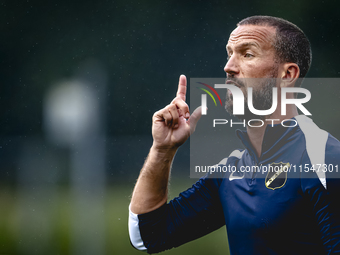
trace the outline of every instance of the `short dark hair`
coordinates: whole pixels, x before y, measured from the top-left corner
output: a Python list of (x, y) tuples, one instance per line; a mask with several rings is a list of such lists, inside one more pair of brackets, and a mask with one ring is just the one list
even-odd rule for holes
[(302, 30), (294, 24), (288, 21), (281, 18), (274, 17), (268, 16), (251, 16), (240, 21), (236, 26), (247, 25), (260, 25), (274, 27), (276, 30), (276, 36), (275, 40), (274, 45), (278, 59), (281, 63), (286, 62), (290, 62), (295, 63), (299, 66), (300, 70), (300, 78), (305, 77), (310, 67), (312, 58), (312, 54), (310, 42)]

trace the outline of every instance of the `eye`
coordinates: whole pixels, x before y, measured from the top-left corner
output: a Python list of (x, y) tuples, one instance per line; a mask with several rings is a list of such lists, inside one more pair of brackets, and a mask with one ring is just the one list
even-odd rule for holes
[(255, 56), (249, 53), (246, 53), (244, 56), (244, 57), (249, 58), (253, 57)]

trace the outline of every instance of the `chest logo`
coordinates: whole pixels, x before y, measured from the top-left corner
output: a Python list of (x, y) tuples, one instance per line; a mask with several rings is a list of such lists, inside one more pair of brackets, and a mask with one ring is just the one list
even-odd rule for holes
[(285, 184), (287, 180), (287, 173), (290, 167), (290, 163), (285, 163), (282, 162), (278, 163), (273, 163), (269, 165), (267, 175), (265, 179), (265, 186), (269, 189), (275, 190), (276, 189), (282, 188)]

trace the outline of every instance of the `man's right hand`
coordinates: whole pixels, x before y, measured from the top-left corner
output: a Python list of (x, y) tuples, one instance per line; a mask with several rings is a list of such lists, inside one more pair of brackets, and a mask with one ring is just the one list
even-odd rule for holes
[(176, 149), (185, 142), (188, 138), (194, 131), (197, 123), (201, 116), (201, 112), (200, 107), (195, 110), (191, 116), (190, 115), (189, 108), (186, 102), (187, 81), (185, 75), (181, 75), (179, 79), (178, 90), (176, 96), (171, 103), (164, 108), (156, 112), (153, 117), (152, 133), (154, 141), (153, 145), (155, 149), (166, 150), (172, 149)]
[(131, 211), (136, 214), (146, 213), (156, 209), (163, 205), (167, 200), (169, 176), (171, 164), (176, 152), (177, 148), (186, 141), (188, 137), (192, 134), (201, 115), (200, 107), (195, 110), (190, 117), (189, 108), (185, 101), (186, 97), (186, 89), (187, 83), (185, 75), (181, 75), (179, 81), (178, 89), (176, 98), (167, 106), (154, 114), (152, 132), (154, 141), (147, 158), (141, 171), (133, 192), (131, 202)]

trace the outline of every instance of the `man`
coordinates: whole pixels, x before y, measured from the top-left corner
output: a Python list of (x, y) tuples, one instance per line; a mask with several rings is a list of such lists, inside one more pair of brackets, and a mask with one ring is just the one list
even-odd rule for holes
[[(291, 104), (287, 105), (286, 114), (282, 117), (280, 99), (282, 89), (299, 86), (300, 78), (305, 77), (311, 62), (311, 52), (308, 39), (300, 29), (286, 20), (265, 16), (254, 16), (242, 20), (231, 34), (227, 45), (228, 61), (224, 69), (227, 75), (226, 83), (235, 85), (240, 88), (247, 98), (247, 87), (253, 87), (254, 108), (265, 110), (270, 108), (271, 98), (267, 92), (276, 86), (278, 93), (278, 108), (269, 116), (254, 116), (258, 119), (275, 119), (274, 124), (278, 124), (285, 119), (293, 119), (284, 125), (264, 125), (260, 127), (247, 126), (247, 130), (236, 132), (247, 149), (234, 151), (231, 155), (220, 162), (220, 166), (235, 166), (238, 171), (224, 174), (218, 173), (206, 175), (190, 188), (178, 197), (167, 203), (167, 192), (171, 163), (178, 147), (183, 144), (194, 130), (201, 113), (201, 109), (197, 109), (190, 115), (186, 102), (186, 76), (180, 75), (177, 96), (169, 105), (154, 114), (152, 132), (154, 141), (134, 189), (130, 206), (129, 230), (131, 242), (135, 248), (153, 253), (172, 248), (200, 237), (213, 231), (226, 224), (231, 254), (332, 254), (340, 251), (340, 234), (339, 213), (335, 204), (337, 180), (323, 171), (291, 172), (284, 171), (263, 173), (259, 172), (239, 172), (241, 168), (246, 166), (273, 167), (277, 164), (286, 169), (290, 166), (335, 165), (339, 164), (340, 143), (327, 132), (320, 129), (307, 117), (299, 116), (295, 105)], [(226, 107), (229, 112), (232, 108), (232, 94), (228, 90)], [(248, 109), (243, 117), (247, 120), (254, 117)], [(293, 93), (288, 93), (287, 98), (294, 98)]]

